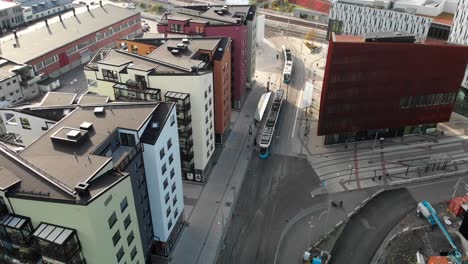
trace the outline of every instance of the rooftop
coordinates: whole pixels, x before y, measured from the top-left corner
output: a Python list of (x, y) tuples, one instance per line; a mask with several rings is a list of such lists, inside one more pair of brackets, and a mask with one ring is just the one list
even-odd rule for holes
[(42, 100), (40, 104), (40, 106), (64, 106), (73, 104), (74, 101), (77, 95), (74, 93), (54, 92), (48, 92)]
[[(19, 155), (33, 165), (71, 189), (80, 182), (86, 182), (94, 176), (107, 164), (112, 160), (110, 157), (100, 156), (93, 153), (97, 146), (106, 140), (109, 135), (119, 128), (135, 131), (139, 129), (150, 116), (157, 106), (157, 104), (134, 104), (111, 104), (103, 105), (104, 113), (99, 115), (94, 114), (95, 107), (83, 107), (77, 108), (59, 122), (42, 136), (22, 151)], [(83, 122), (88, 122), (93, 124), (93, 130), (88, 133), (86, 137), (81, 140), (80, 144), (65, 144), (61, 142), (52, 141), (51, 136), (63, 133), (64, 129), (73, 128), (78, 130)]]
[(0, 10), (1, 10), (17, 6), (19, 6), (19, 4), (18, 3), (5, 1), (0, 1)]
[[(109, 26), (138, 14), (134, 11), (112, 5), (103, 5), (105, 6), (92, 9), (88, 12), (81, 13), (67, 18), (64, 18), (62, 22), (49, 23), (49, 27), (41, 27), (34, 31), (18, 32), (18, 40), (13, 37), (1, 43), (1, 56), (16, 63), (25, 63), (66, 45), (83, 37), (94, 33), (104, 28), (108, 28)], [(17, 44), (15, 48), (13, 44)], [(37, 41), (39, 39), (42, 41)]]
[(97, 70), (96, 65), (101, 64), (115, 66), (120, 66), (127, 65), (128, 68), (146, 71), (152, 71), (153, 74), (181, 74), (193, 72), (194, 68), (201, 71), (206, 67), (217, 51), (218, 46), (223, 38), (196, 38), (188, 39), (176, 38), (151, 39), (141, 38), (129, 39), (131, 41), (143, 43), (156, 46), (158, 48), (146, 56), (137, 55), (123, 50), (111, 49), (103, 49), (95, 55), (95, 56), (87, 66), (87, 69), (92, 69)]
[(83, 104), (81, 105), (90, 104), (99, 104), (108, 103), (110, 98), (107, 96), (98, 95), (90, 94), (83, 94), (78, 101), (78, 104)]
[[(192, 39), (186, 42), (182, 42), (182, 39), (169, 39), (166, 41), (158, 48), (151, 53), (147, 55), (147, 57), (167, 63), (168, 65), (175, 66), (179, 68), (182, 68), (187, 71), (191, 71), (193, 67), (204, 68), (209, 59), (203, 56), (203, 54), (211, 54), (216, 48), (220, 42), (221, 38), (201, 38), (199, 39)], [(173, 53), (177, 50), (176, 54)]]
[[(252, 20), (255, 14), (255, 6), (245, 5), (212, 5), (210, 6), (205, 5), (201, 6), (187, 6), (175, 8), (173, 14), (166, 14), (165, 19), (184, 21), (189, 21), (197, 23), (207, 23), (211, 25), (234, 25), (245, 24), (246, 20)], [(160, 23), (165, 23), (164, 18)]]
[(34, 14), (45, 11), (46, 10), (54, 8), (61, 6), (72, 3), (72, 0), (22, 0), (18, 1), (21, 3), (22, 8), (29, 7), (31, 8), (32, 12), (32, 14)]
[(22, 67), (22, 65), (4, 59), (0, 59), (0, 81), (6, 79), (10, 78), (16, 75), (17, 74), (12, 71), (20, 67)]

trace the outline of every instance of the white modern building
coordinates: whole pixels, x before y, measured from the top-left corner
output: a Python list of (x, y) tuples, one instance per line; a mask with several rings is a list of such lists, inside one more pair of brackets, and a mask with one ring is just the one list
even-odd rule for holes
[(8, 107), (36, 97), (39, 93), (37, 82), (41, 80), (42, 76), (41, 74), (36, 76), (31, 66), (19, 64), (0, 58), (0, 107)]
[[(183, 226), (183, 199), (178, 142), (176, 105), (172, 103), (118, 103), (90, 104), (90, 98), (86, 104), (78, 105), (59, 121), (23, 150), (17, 154), (0, 144), (0, 160), (2, 176), (0, 180), (0, 247), (0, 263), (37, 263), (41, 261), (49, 263), (147, 263), (152, 253), (168, 256)], [(44, 112), (53, 110), (57, 106), (42, 106)], [(13, 112), (13, 118), (20, 118), (17, 112)]]
[(73, 8), (72, 4), (72, 0), (18, 0), (17, 2), (21, 4), (21, 8), (25, 22), (29, 22), (43, 18), (55, 15), (55, 14), (62, 13)]
[[(89, 91), (109, 97), (113, 100), (162, 100), (177, 103), (180, 151), (183, 178), (190, 181), (204, 182), (209, 174), (213, 165), (212, 156), (215, 150), (214, 127), (213, 71), (206, 68), (207, 64), (203, 60), (203, 56), (210, 56), (205, 52), (210, 51), (219, 43), (220, 39), (201, 39), (196, 41), (185, 40), (183, 44), (180, 40), (169, 40), (145, 57), (119, 50), (102, 50), (85, 69), (85, 73), (90, 83), (95, 83), (95, 86), (90, 86)], [(207, 49), (201, 49), (203, 45)]]
[(17, 27), (18, 26), (23, 24), (24, 23), (24, 19), (21, 11), (21, 7), (19, 3), (7, 1), (0, 1), (0, 29), (2, 30), (6, 30)]
[[(457, 10), (454, 18), (454, 22), (449, 38), (449, 42), (456, 44), (463, 45), (468, 45), (468, 0), (459, 0)], [(462, 86), (466, 89), (468, 89), (468, 66), (466, 71), (464, 80)]]
[(395, 11), (391, 9), (380, 9), (359, 4), (338, 1), (332, 3), (332, 6), (329, 17), (330, 20), (328, 36), (332, 30), (335, 34), (354, 35), (364, 35), (368, 33), (383, 32), (404, 32), (415, 35), (417, 39), (422, 40), (426, 39), (432, 22), (431, 18), (416, 15), (408, 13)]

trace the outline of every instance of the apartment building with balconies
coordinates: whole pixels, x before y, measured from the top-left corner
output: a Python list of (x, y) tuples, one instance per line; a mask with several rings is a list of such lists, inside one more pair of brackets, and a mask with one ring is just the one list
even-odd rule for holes
[[(219, 39), (218, 45), (213, 46), (207, 45), (199, 46), (201, 52), (205, 52), (208, 56), (203, 57), (206, 64), (205, 68), (210, 68), (213, 72), (214, 106), (214, 113), (215, 139), (217, 144), (223, 144), (227, 138), (227, 136), (230, 131), (230, 125), (232, 108), (231, 105), (231, 40), (228, 38), (203, 38), (200, 42), (200, 38), (186, 38), (185, 44), (191, 49), (191, 43), (199, 42), (202, 44), (204, 43), (203, 39)], [(182, 38), (133, 38), (131, 39), (123, 39), (121, 45), (121, 49), (143, 56), (148, 56), (159, 48), (167, 48), (166, 41), (177, 41), (181, 43), (185, 40)], [(198, 50), (186, 56), (181, 55), (181, 59), (185, 58), (190, 60), (190, 55), (196, 54)], [(163, 61), (164, 57), (161, 58), (152, 56)]]
[[(169, 255), (184, 222), (182, 188), (175, 105), (171, 103), (154, 103), (115, 103), (76, 105), (74, 109), (25, 149), (16, 153), (1, 144), (0, 149), (0, 170), (2, 174), (0, 181), (0, 215), (0, 238), (1, 242), (0, 257), (4, 263), (37, 263), (41, 261), (49, 263), (146, 263), (152, 254)], [(167, 155), (157, 155), (163, 150)]]
[(231, 54), (232, 58), (231, 61), (232, 82), (231, 86), (232, 102), (232, 106), (237, 109), (241, 107), (245, 98), (247, 88), (253, 85), (255, 76), (256, 58), (256, 28), (257, 26), (256, 7), (249, 5), (240, 5), (208, 6), (191, 6), (177, 7), (169, 13), (165, 13), (158, 22), (158, 32), (168, 34), (180, 34), (192, 36), (217, 37), (229, 37), (232, 41)]
[(37, 83), (42, 77), (42, 75), (36, 75), (31, 66), (22, 64), (18, 64), (5, 59), (0, 59), (0, 107), (8, 107), (36, 97), (39, 93)]
[[(157, 49), (146, 56), (142, 56), (121, 50), (104, 50), (95, 56), (85, 69), (85, 73), (88, 79), (97, 85), (88, 87), (90, 91), (101, 95), (109, 96), (113, 100), (147, 100), (176, 102), (177, 106), (177, 121), (179, 129), (179, 136), (182, 176), (184, 180), (199, 182), (205, 182), (214, 163), (212, 158), (215, 148), (213, 71), (209, 66), (209, 62), (216, 52), (220, 39), (168, 39)], [(225, 103), (223, 107), (228, 107), (225, 94), (223, 99)], [(225, 85), (223, 89), (229, 89)]]

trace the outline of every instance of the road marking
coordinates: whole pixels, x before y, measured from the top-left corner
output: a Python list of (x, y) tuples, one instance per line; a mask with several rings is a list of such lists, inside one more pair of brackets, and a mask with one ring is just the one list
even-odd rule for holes
[(447, 182), (451, 181), (455, 181), (459, 179), (460, 178), (466, 178), (466, 176), (464, 176), (460, 175), (460, 177), (455, 179), (450, 179), (442, 181), (436, 181), (429, 183), (422, 184), (406, 187), (407, 188), (416, 188), (424, 186), (431, 185), (439, 183)]
[(294, 136), (295, 129), (296, 127), (297, 119), (300, 107), (299, 108), (300, 104), (303, 90), (301, 90), (298, 98), (296, 102), (297, 109), (294, 121), (293, 129), (292, 131), (291, 138), (295, 137)]

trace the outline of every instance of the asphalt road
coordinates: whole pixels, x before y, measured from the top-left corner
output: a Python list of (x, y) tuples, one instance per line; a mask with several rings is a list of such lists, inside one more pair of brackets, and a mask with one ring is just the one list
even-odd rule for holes
[(387, 235), (404, 216), (416, 207), (417, 203), (407, 189), (398, 189), (385, 192), (373, 199), (352, 218), (350, 220), (346, 226), (331, 253), (332, 256), (331, 263), (342, 264), (342, 263), (353, 264), (357, 264), (370, 263), (375, 253)]
[(289, 221), (300, 212), (310, 207), (312, 202), (310, 191), (319, 185), (319, 179), (305, 159), (294, 157), (275, 155), (265, 160), (259, 159), (256, 152), (254, 152), (249, 166), (249, 171), (244, 181), (230, 226), (225, 239), (225, 246), (218, 259), (218, 263), (222, 264), (237, 263), (273, 263), (278, 243), (281, 233)]

